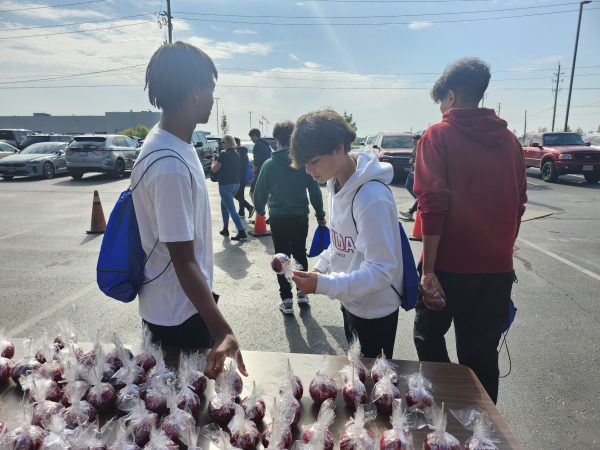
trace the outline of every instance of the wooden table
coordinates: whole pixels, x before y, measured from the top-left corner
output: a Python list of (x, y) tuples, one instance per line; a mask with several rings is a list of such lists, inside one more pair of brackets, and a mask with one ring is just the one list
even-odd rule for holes
[[(250, 389), (254, 380), (267, 396), (267, 416), (265, 421), (269, 421), (272, 402), (273, 395), (277, 391), (289, 358), (295, 374), (301, 378), (304, 388), (304, 396), (301, 401), (302, 415), (298, 428), (294, 430), (294, 439), (298, 439), (302, 425), (312, 424), (316, 419), (318, 409), (309, 396), (308, 387), (316, 371), (325, 361), (328, 373), (339, 381), (337, 373), (347, 362), (346, 356), (330, 356), (244, 351), (243, 355), (249, 375), (244, 381), (244, 393)], [(469, 368), (456, 364), (423, 362), (422, 372), (433, 384), (432, 392), (438, 405), (444, 400), (446, 409), (461, 409), (477, 405), (486, 412), (495, 427), (494, 437), (499, 440), (498, 450), (515, 450), (521, 448), (514, 436), (474, 374)], [(344, 403), (340, 390), (338, 390), (335, 424), (330, 428), (336, 440), (336, 446), (345, 423), (353, 413)], [(207, 404), (214, 394), (214, 382), (209, 382), (208, 388), (201, 398), (202, 402), (197, 424), (202, 425), (210, 423), (207, 412)], [(449, 413), (447, 431), (455, 436), (462, 444), (471, 434)], [(407, 375), (418, 371), (420, 362), (413, 361), (394, 360), (399, 375)], [(387, 429), (391, 428), (388, 417), (379, 416), (369, 427), (378, 437)], [(425, 429), (412, 431), (416, 448), (420, 448), (429, 430)], [(0, 388), (0, 402), (3, 396), (12, 394), (17, 390), (11, 385)], [(400, 377), (399, 388), (402, 395), (407, 389), (406, 381)], [(22, 353), (18, 342), (14, 360), (17, 361)], [(373, 386), (368, 376), (366, 385), (369, 396)], [(372, 360), (364, 359), (365, 364), (369, 369), (372, 364)], [(206, 443), (202, 444), (204, 448), (217, 448)], [(168, 355), (167, 360), (176, 360), (172, 355)]]

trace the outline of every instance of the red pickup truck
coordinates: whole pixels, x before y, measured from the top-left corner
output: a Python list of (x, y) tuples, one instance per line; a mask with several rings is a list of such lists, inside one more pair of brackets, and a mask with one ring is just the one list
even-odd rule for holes
[(543, 180), (547, 182), (553, 182), (557, 180), (559, 175), (570, 174), (583, 174), (586, 181), (593, 184), (600, 180), (600, 148), (592, 147), (584, 142), (581, 136), (576, 133), (564, 132), (545, 132), (543, 133), (532, 133), (527, 135), (524, 142), (524, 154), (527, 167), (535, 167), (541, 170)]

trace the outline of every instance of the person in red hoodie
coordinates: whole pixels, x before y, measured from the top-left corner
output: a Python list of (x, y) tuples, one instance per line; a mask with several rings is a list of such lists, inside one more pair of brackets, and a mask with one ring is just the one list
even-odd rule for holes
[(498, 117), (493, 110), (478, 107), (491, 77), (489, 65), (476, 58), (462, 58), (448, 67), (434, 85), (431, 94), (443, 114), (442, 122), (430, 127), (421, 138), (416, 155), (414, 190), (417, 195), (423, 230), (423, 248), (421, 272), (422, 298), (417, 302), (414, 329), (414, 340), (419, 359), (425, 361), (450, 362), (445, 341), (445, 334), (454, 321), (458, 361), (473, 370), (493, 401), (497, 402), (499, 374), (497, 349), (504, 325), (508, 319), (512, 285), (515, 278), (513, 267), (513, 248), (527, 200), (525, 166), (522, 148), (516, 137), (507, 127), (507, 123)]

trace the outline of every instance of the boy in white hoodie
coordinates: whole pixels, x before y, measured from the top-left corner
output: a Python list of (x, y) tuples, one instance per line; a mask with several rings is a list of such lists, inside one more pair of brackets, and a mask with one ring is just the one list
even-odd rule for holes
[(350, 341), (354, 332), (358, 335), (365, 357), (376, 357), (383, 351), (388, 358), (392, 358), (403, 282), (402, 250), (395, 202), (391, 191), (387, 185), (393, 180), (393, 167), (387, 163), (380, 163), (375, 155), (364, 152), (355, 157), (348, 155), (356, 135), (339, 114), (331, 109), (304, 114), (297, 120), (291, 140), (291, 155), (293, 164), (297, 167), (306, 167), (306, 171), (319, 183), (328, 182), (331, 244), (320, 256), (319, 260), (312, 272), (295, 271), (293, 279), (301, 292), (323, 294), (341, 302), (346, 338)]

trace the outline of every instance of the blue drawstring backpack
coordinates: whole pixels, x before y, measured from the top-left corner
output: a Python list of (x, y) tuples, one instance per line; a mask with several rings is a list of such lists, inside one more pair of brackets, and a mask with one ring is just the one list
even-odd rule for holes
[[(409, 240), (404, 230), (400, 221), (398, 221), (398, 225), (401, 239), (401, 243), (403, 267), (403, 288), (402, 293), (398, 292), (396, 288), (392, 285), (391, 287), (401, 299), (401, 306), (405, 311), (409, 311), (415, 307), (417, 300), (419, 288), (419, 278), (412, 251)], [(359, 191), (366, 183), (358, 187), (352, 199), (351, 210), (352, 218), (356, 229), (358, 233), (353, 213), (353, 207), (354, 199)], [(371, 181), (376, 181), (382, 184), (391, 190), (388, 185), (379, 180), (368, 180)]]
[(329, 247), (330, 243), (330, 231), (328, 227), (324, 225), (319, 225), (315, 231), (309, 253), (307, 256), (310, 257), (318, 256), (325, 250)]
[(125, 303), (131, 302), (137, 295), (142, 285), (150, 283), (162, 275), (170, 265), (171, 260), (157, 276), (144, 282), (144, 267), (158, 243), (158, 239), (147, 257), (142, 246), (133, 200), (132, 194), (141, 181), (143, 177), (152, 165), (164, 158), (177, 158), (185, 164), (193, 180), (191, 170), (185, 161), (172, 149), (159, 149), (151, 152), (139, 161), (141, 161), (154, 153), (161, 151), (169, 151), (174, 153), (178, 156), (168, 155), (159, 157), (147, 167), (136, 185), (121, 193), (110, 215), (106, 228), (100, 250), (97, 266), (97, 283), (101, 291), (108, 296)]
[(253, 168), (252, 164), (248, 163), (246, 167), (246, 185), (248, 185), (252, 183), (254, 176), (253, 172)]

